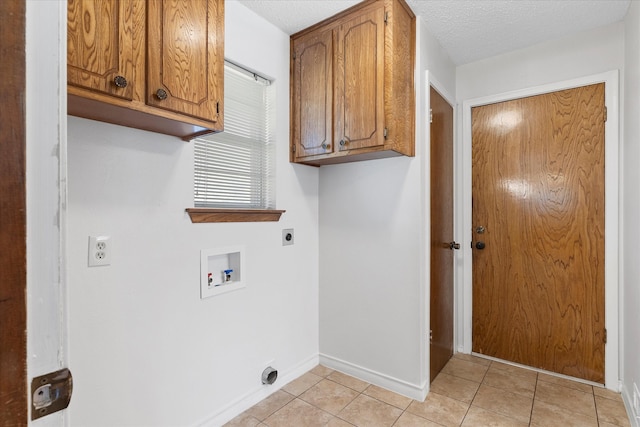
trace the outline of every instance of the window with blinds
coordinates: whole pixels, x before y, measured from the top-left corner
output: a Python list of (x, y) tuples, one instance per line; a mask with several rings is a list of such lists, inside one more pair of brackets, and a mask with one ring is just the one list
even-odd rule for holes
[(211, 208), (270, 209), (275, 208), (274, 174), (274, 88), (269, 80), (225, 60), (224, 91), (224, 131), (219, 133), (194, 139), (195, 159), (194, 189), (195, 207)]

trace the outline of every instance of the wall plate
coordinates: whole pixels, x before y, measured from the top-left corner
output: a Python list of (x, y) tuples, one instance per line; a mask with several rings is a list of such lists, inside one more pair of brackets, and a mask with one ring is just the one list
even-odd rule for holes
[(295, 229), (292, 228), (288, 229), (283, 229), (282, 232), (282, 244), (283, 246), (292, 245), (294, 244), (294, 230)]

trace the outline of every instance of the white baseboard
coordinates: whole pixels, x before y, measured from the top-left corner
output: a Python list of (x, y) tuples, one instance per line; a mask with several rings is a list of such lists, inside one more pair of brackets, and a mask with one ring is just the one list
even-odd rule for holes
[(640, 414), (634, 413), (633, 408), (633, 399), (629, 392), (628, 388), (623, 386), (621, 392), (624, 404), (632, 427), (640, 427)]
[(303, 361), (293, 368), (285, 372), (279, 372), (277, 381), (272, 385), (261, 385), (255, 388), (205, 419), (195, 425), (199, 427), (219, 427), (231, 420), (270, 395), (281, 389), (285, 385), (312, 369), (319, 364), (319, 359), (318, 355), (314, 355)]
[(352, 376), (372, 384), (419, 401), (424, 401), (428, 392), (429, 386), (428, 381), (421, 385), (417, 385), (356, 365), (325, 354), (320, 354), (320, 364), (330, 368)]

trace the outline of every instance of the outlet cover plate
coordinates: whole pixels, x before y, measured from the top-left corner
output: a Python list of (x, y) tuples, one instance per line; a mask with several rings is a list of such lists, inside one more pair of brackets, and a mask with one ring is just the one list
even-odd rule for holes
[(291, 229), (283, 229), (282, 232), (282, 244), (283, 246), (292, 245), (294, 244), (294, 229), (290, 228)]
[(106, 266), (111, 264), (112, 242), (110, 236), (89, 236), (88, 260), (88, 264), (90, 267), (101, 266)]

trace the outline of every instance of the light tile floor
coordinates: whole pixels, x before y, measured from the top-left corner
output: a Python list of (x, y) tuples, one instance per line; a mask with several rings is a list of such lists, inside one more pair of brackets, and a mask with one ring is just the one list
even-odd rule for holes
[(630, 426), (621, 396), (608, 390), (464, 354), (455, 354), (432, 384), (425, 402), (413, 400), (320, 365), (298, 378), (231, 421), (226, 426), (310, 427), (314, 426), (349, 427), (483, 426), (531, 426), (594, 427)]

